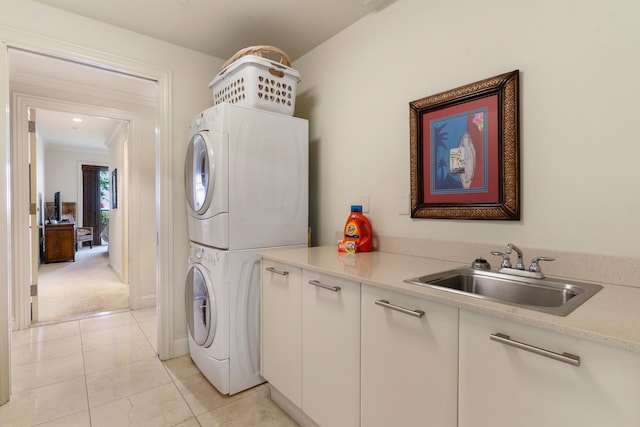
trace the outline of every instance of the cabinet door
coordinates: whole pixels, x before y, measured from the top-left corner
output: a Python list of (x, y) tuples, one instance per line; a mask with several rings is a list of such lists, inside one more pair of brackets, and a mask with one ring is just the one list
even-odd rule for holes
[(441, 427), (456, 426), (457, 407), (458, 320), (457, 309), (408, 296), (362, 285), (362, 336), (361, 425), (369, 427), (408, 426), (436, 426)]
[[(496, 427), (513, 427), (567, 426), (594, 427), (610, 426), (623, 427), (640, 427), (640, 355), (600, 344), (474, 313), (461, 311), (460, 318), (460, 383), (459, 418), (461, 427), (491, 426)], [(522, 349), (504, 343), (504, 337), (557, 354), (568, 353), (566, 361), (571, 361), (574, 355), (579, 356), (580, 365), (576, 366), (531, 352), (532, 348)], [(503, 334), (502, 340), (495, 342), (494, 334)]]
[(73, 224), (56, 224), (54, 225), (49, 225), (45, 227), (45, 248), (46, 262), (65, 261), (75, 259), (75, 230)]
[(301, 291), (302, 269), (263, 259), (261, 301), (261, 374), (268, 381), (281, 393), (297, 406), (302, 407), (301, 377), (302, 373), (301, 340)]
[(360, 284), (331, 276), (304, 270), (302, 290), (303, 298), (303, 329), (302, 340), (303, 376), (303, 411), (317, 423), (322, 426), (338, 427), (343, 426), (359, 426), (360, 398)]

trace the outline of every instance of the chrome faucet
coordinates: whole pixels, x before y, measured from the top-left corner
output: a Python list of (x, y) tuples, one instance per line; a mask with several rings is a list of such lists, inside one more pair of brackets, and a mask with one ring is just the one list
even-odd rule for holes
[(515, 269), (520, 270), (524, 270), (523, 255), (522, 251), (516, 246), (512, 243), (508, 243), (507, 247), (506, 248), (506, 254), (511, 254), (513, 249), (517, 254), (517, 260), (516, 264)]
[[(505, 253), (497, 251), (492, 251), (491, 254), (497, 256), (501, 256), (502, 260), (501, 267), (499, 271), (501, 273), (511, 274), (519, 276), (532, 277), (540, 279), (544, 278), (544, 274), (543, 274), (539, 264), (540, 261), (554, 261), (556, 258), (546, 257), (536, 257), (532, 259), (528, 270), (525, 270), (523, 259), (523, 254), (522, 250), (512, 243), (508, 243), (506, 249)], [(515, 251), (517, 254), (517, 259), (515, 267), (512, 267), (509, 255)]]

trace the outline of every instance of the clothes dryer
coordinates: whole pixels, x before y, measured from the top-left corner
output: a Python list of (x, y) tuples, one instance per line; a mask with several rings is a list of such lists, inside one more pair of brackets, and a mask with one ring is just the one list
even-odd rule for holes
[(231, 250), (302, 244), (307, 243), (308, 217), (308, 124), (306, 120), (266, 111), (228, 104), (219, 104), (200, 113), (190, 126), (190, 138), (185, 161), (185, 187), (187, 203), (189, 240), (216, 248)]

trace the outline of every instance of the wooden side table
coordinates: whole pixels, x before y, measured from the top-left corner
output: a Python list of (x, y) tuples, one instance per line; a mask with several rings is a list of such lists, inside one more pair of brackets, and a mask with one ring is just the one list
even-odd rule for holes
[(75, 223), (60, 223), (56, 224), (45, 224), (45, 246), (44, 263), (66, 261), (75, 261)]

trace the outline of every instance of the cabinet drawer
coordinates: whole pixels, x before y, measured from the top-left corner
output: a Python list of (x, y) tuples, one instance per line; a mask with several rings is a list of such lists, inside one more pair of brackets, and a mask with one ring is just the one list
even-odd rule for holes
[[(550, 425), (633, 427), (640, 425), (640, 358), (637, 354), (592, 342), (462, 310), (460, 316), (460, 427), (470, 427), (480, 425), (534, 427)], [(579, 358), (579, 366), (574, 365)]]

